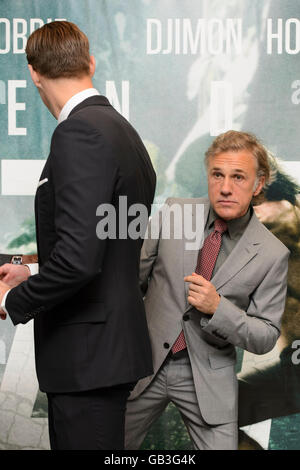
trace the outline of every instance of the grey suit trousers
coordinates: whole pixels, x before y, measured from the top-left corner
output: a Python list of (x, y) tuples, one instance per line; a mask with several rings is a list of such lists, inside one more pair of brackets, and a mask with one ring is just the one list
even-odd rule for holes
[(196, 395), (192, 371), (189, 358), (187, 351), (184, 356), (176, 359), (168, 356), (154, 379), (141, 395), (134, 399), (127, 402), (127, 407), (125, 427), (125, 449), (130, 450), (139, 449), (149, 429), (154, 422), (163, 412), (169, 402), (173, 402), (177, 407), (181, 415), (196, 450), (236, 450), (238, 443), (238, 432), (237, 423), (233, 422), (219, 425), (208, 425), (204, 420), (200, 411)]

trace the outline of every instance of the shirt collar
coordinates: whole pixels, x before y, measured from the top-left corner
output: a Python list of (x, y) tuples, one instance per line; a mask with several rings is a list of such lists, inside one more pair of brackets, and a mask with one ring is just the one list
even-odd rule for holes
[(66, 119), (67, 119), (70, 113), (75, 107), (86, 99), (92, 96), (100, 95), (100, 93), (94, 88), (89, 88), (77, 93), (70, 98), (65, 104), (60, 112), (59, 116), (58, 117), (58, 125), (62, 122)]
[[(242, 235), (246, 228), (249, 222), (253, 212), (253, 209), (251, 205), (250, 205), (246, 214), (243, 216), (239, 218), (226, 221), (228, 230), (229, 238), (234, 239), (238, 238)], [(208, 220), (208, 228), (211, 228), (216, 219), (220, 218), (215, 212), (212, 208), (210, 208)]]

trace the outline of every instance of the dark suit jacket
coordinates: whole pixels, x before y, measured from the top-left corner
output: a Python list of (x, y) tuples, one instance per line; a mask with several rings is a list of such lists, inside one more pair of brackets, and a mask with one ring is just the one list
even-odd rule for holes
[(96, 235), (96, 227), (100, 220), (96, 213), (97, 207), (105, 202), (113, 204), (119, 217), (118, 205), (120, 196), (127, 196), (127, 205), (142, 203), (147, 207), (149, 213), (154, 194), (156, 177), (148, 154), (141, 140), (134, 129), (110, 104), (104, 96), (92, 96), (74, 108), (67, 119), (57, 126), (52, 138), (50, 154), (45, 165), (35, 199), (36, 231), (40, 272), (11, 290), (7, 296), (6, 307), (14, 324), (25, 323), (34, 317), (36, 367), (41, 390), (48, 392), (69, 392), (87, 390), (135, 381), (152, 373), (151, 351), (143, 302), (139, 287), (139, 262), (142, 239), (99, 239)]

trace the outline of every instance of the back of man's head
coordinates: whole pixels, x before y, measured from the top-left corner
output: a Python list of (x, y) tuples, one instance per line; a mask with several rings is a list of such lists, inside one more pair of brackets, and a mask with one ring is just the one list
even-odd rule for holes
[(62, 78), (70, 78), (81, 77), (89, 74), (90, 66), (89, 41), (85, 34), (73, 23), (65, 21), (56, 21), (48, 23), (36, 30), (29, 36), (26, 47), (26, 52), (28, 64), (30, 64), (35, 71), (44, 76), (51, 79)]

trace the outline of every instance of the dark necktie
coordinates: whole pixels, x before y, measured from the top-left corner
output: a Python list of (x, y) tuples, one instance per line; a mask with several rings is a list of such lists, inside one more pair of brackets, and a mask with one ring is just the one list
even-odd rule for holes
[[(202, 247), (199, 251), (196, 269), (195, 270), (196, 274), (202, 275), (205, 279), (210, 280), (212, 276), (213, 271), (220, 249), (222, 241), (222, 237), (223, 233), (227, 230), (227, 225), (225, 221), (221, 219), (217, 219), (214, 223), (214, 231), (207, 236)], [(186, 344), (183, 329), (172, 347), (172, 353), (174, 354), (186, 348)]]

